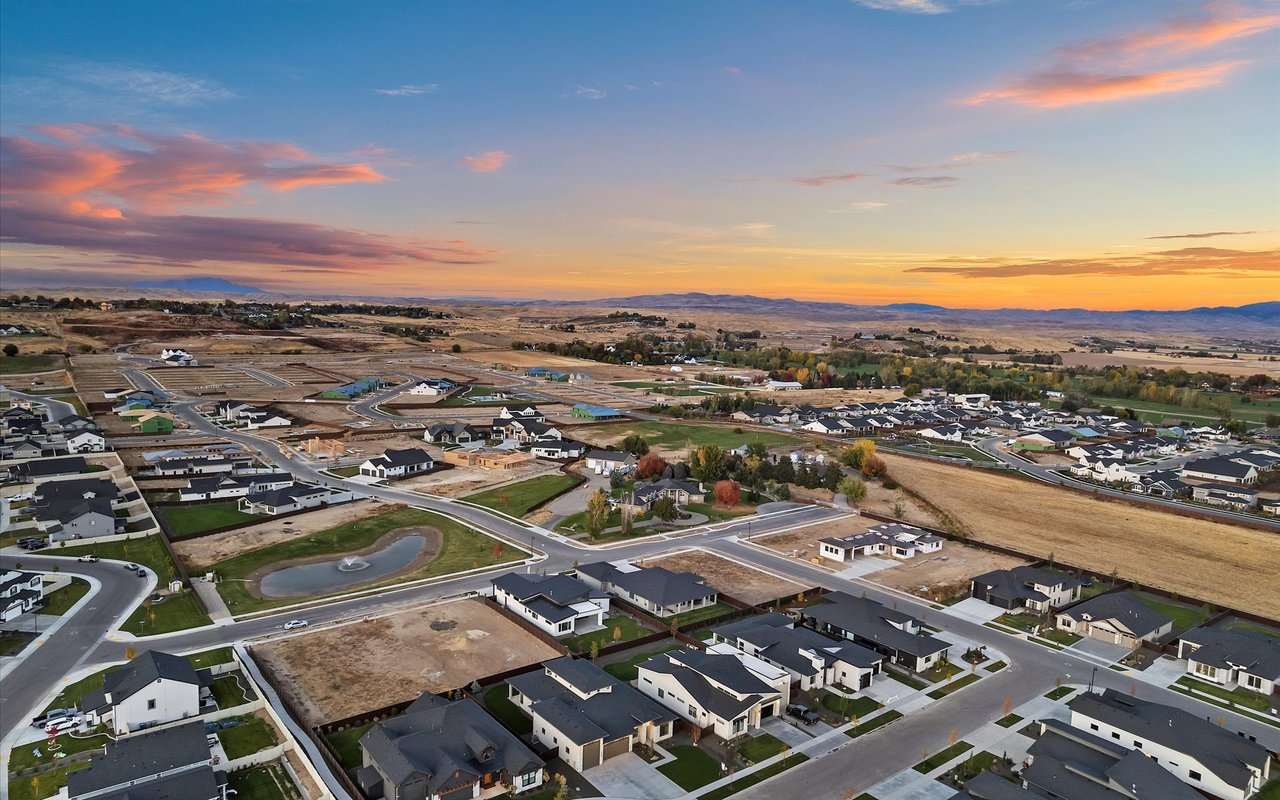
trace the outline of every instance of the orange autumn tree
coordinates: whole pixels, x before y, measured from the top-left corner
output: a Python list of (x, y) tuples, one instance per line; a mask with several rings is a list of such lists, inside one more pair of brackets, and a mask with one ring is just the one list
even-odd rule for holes
[(733, 507), (739, 504), (741, 496), (741, 491), (740, 486), (736, 481), (730, 480), (721, 480), (716, 483), (714, 487), (714, 496), (718, 505), (725, 508)]

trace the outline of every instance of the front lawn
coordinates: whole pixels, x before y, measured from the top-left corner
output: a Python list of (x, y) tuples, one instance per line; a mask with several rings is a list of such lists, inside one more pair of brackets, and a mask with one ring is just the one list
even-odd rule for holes
[(517, 734), (523, 736), (532, 732), (533, 725), (531, 717), (520, 709), (516, 703), (509, 697), (509, 686), (505, 682), (497, 685), (486, 691), (483, 696), (483, 704), (488, 711), (508, 728)]
[(324, 734), (324, 738), (328, 741), (331, 750), (343, 768), (350, 769), (361, 766), (363, 757), (359, 743), (359, 739), (376, 723), (370, 722), (363, 725), (352, 727), (342, 731)]
[(821, 698), (822, 705), (829, 710), (844, 717), (853, 718), (859, 718), (867, 716), (883, 706), (868, 696), (858, 696), (850, 698), (827, 692)]
[(688, 745), (680, 745), (666, 748), (676, 759), (660, 765), (656, 769), (688, 792), (721, 778), (720, 762), (700, 747)]
[(705, 444), (713, 444), (727, 450), (746, 444), (760, 443), (767, 447), (796, 445), (804, 441), (797, 437), (773, 432), (752, 429), (678, 422), (664, 420), (639, 422), (625, 426), (625, 431), (618, 426), (610, 426), (606, 429), (611, 436), (633, 434), (638, 434), (651, 446), (667, 451), (678, 450), (689, 450)]
[(247, 715), (239, 718), (241, 723), (235, 727), (218, 730), (218, 735), (229, 760), (234, 760), (260, 751), (273, 746), (279, 742), (275, 729), (260, 717)]
[(156, 506), (155, 511), (167, 524), (169, 529), (174, 537), (181, 537), (247, 522), (258, 520), (257, 516), (239, 510), (238, 501), (178, 506)]
[(582, 477), (563, 474), (550, 474), (536, 477), (516, 483), (487, 490), (466, 496), (466, 500), (515, 517), (521, 517), (551, 498), (583, 482)]
[(638, 676), (638, 665), (648, 660), (656, 655), (680, 649), (683, 645), (671, 645), (657, 650), (641, 653), (625, 661), (608, 664), (603, 667), (606, 672), (621, 680), (628, 682), (636, 680)]
[(53, 616), (60, 616), (64, 614), (87, 593), (90, 587), (88, 582), (74, 577), (68, 585), (44, 596), (45, 605), (38, 613)]
[(1037, 628), (1049, 624), (1044, 617), (1038, 615), (1026, 614), (1018, 614), (1006, 613), (996, 618), (994, 622), (1008, 626), (1024, 632), (1031, 633), (1035, 632)]
[(707, 516), (710, 522), (716, 522), (725, 521), (755, 514), (757, 510), (753, 507), (745, 504), (728, 508), (721, 507), (717, 504), (705, 503), (690, 503), (682, 507), (688, 512)]
[(1186, 676), (1177, 679), (1178, 684), (1238, 705), (1267, 713), (1271, 707), (1268, 698), (1260, 694), (1239, 688), (1233, 690)]
[(775, 776), (797, 765), (809, 760), (809, 756), (802, 753), (798, 753), (789, 756), (775, 763), (699, 796), (697, 800), (722, 800)]
[(749, 738), (738, 747), (738, 754), (749, 764), (756, 764), (781, 753), (789, 746), (769, 733), (765, 733), (758, 736)]
[[(597, 642), (600, 648), (619, 642), (630, 641), (655, 632), (643, 627), (633, 618), (625, 615), (620, 615), (605, 619), (603, 629), (571, 637), (561, 640), (570, 651), (581, 654), (590, 652), (591, 642)], [(620, 633), (615, 639), (615, 630)]]
[(1039, 634), (1044, 638), (1059, 644), (1070, 646), (1081, 640), (1083, 637), (1069, 631), (1056, 628), (1051, 628)]
[(973, 748), (973, 744), (963, 741), (959, 741), (916, 765), (912, 768), (919, 773), (926, 774)]

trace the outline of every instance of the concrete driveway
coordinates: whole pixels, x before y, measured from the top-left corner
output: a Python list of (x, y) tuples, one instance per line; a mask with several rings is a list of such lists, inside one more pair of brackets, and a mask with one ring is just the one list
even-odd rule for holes
[[(839, 577), (848, 580), (857, 579), (867, 574), (889, 568), (898, 566), (901, 562), (891, 559), (873, 557), (858, 557), (852, 564), (837, 573)], [(837, 562), (827, 562), (834, 566)]]
[(1105, 642), (1093, 638), (1087, 637), (1074, 644), (1070, 648), (1112, 662), (1116, 662), (1128, 655), (1131, 650), (1126, 647)]
[(942, 612), (982, 624), (990, 621), (1003, 614), (1004, 610), (976, 598), (969, 597), (947, 608)]
[(655, 768), (633, 753), (627, 753), (608, 760), (601, 765), (583, 772), (583, 777), (599, 790), (601, 796), (614, 800), (670, 800), (684, 795), (685, 791)]
[(830, 731), (831, 727), (818, 723), (806, 729), (799, 728), (778, 717), (772, 717), (764, 720), (761, 727), (765, 731), (793, 748), (806, 744), (810, 741), (812, 737), (822, 732)]

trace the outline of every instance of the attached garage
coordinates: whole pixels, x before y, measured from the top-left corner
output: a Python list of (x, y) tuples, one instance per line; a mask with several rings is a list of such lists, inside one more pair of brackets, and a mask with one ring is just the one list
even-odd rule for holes
[(582, 747), (582, 768), (583, 770), (592, 768), (601, 764), (601, 760), (602, 740), (597, 740)]
[(763, 719), (779, 715), (779, 707), (780, 701), (774, 701), (761, 707), (760, 719)]
[(624, 736), (612, 741), (604, 744), (603, 757), (605, 760), (628, 753), (631, 749), (631, 736)]

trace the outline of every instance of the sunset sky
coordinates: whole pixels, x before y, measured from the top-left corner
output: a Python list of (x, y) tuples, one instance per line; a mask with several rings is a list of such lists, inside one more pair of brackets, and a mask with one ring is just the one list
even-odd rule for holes
[(1, 283), (92, 286), (207, 275), (287, 293), (580, 299), (646, 293), (706, 291), (863, 303), (924, 302), (957, 307), (1183, 308), (1280, 300), (1280, 2), (1148, 2), (1144, 0), (932, 0), (613, 2), (221, 2), (213, 3), (0, 3)]

